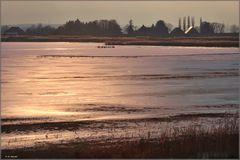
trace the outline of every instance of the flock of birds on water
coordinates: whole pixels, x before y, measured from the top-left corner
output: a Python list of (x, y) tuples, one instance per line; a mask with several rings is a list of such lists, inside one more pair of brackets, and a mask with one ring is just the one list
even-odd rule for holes
[(97, 48), (115, 48), (115, 46), (113, 45), (104, 45), (100, 46), (97, 46)]

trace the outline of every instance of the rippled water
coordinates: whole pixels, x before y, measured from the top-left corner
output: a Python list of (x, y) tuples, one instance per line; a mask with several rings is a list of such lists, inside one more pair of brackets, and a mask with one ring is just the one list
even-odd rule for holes
[[(3, 125), (27, 124), (49, 122), (74, 122), (90, 120), (95, 120), (100, 121), (104, 120), (156, 118), (181, 114), (202, 113), (208, 113), (235, 112), (239, 109), (235, 104), (239, 104), (239, 83), (238, 79), (239, 57), (239, 50), (236, 48), (173, 47), (135, 46), (115, 46), (115, 48), (98, 48), (97, 46), (104, 44), (96, 43), (12, 43), (2, 43), (2, 78), (1, 82), (2, 90), (2, 103), (1, 112)], [(40, 134), (44, 135), (45, 131), (40, 128), (32, 134), (27, 134), (29, 136)], [(13, 134), (20, 129), (10, 129), (9, 133), (6, 133), (6, 137)], [(19, 137), (25, 135), (25, 139), (32, 139), (26, 138), (26, 133), (19, 133)]]

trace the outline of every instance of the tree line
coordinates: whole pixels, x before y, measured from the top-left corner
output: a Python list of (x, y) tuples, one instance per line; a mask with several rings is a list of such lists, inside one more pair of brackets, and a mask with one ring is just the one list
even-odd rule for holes
[[(130, 22), (122, 28), (120, 26), (116, 20), (98, 20), (87, 22), (83, 22), (78, 19), (74, 21), (73, 20), (69, 21), (62, 25), (56, 28), (52, 27), (49, 25), (45, 26), (40, 24), (38, 25), (33, 25), (25, 30), (25, 34), (30, 35), (71, 35), (94, 36), (120, 36), (124, 34), (126, 35), (133, 36), (168, 36), (172, 29), (173, 29), (173, 25), (166, 23), (162, 20), (158, 21), (150, 27), (146, 27), (145, 25), (138, 27), (134, 25), (132, 20), (128, 21)], [(204, 34), (225, 33), (225, 25), (222, 23), (216, 23), (204, 22), (199, 26), (194, 27), (201, 33)], [(239, 27), (233, 24), (229, 30), (233, 33), (239, 32)], [(7, 31), (7, 26), (1, 26), (2, 32)]]

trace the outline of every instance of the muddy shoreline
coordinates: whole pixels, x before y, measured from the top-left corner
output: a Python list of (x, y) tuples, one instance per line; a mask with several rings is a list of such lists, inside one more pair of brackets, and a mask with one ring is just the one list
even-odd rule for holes
[(235, 115), (222, 121), (218, 126), (211, 126), (209, 130), (201, 126), (193, 125), (184, 128), (180, 127), (169, 128), (164, 130), (161, 134), (157, 134), (157, 136), (153, 136), (153, 132), (149, 131), (136, 137), (125, 137), (103, 136), (99, 139), (83, 138), (77, 137), (69, 141), (63, 141), (56, 143), (38, 143), (32, 147), (28, 147), (12, 149), (2, 149), (2, 157), (7, 159), (18, 158), (239, 158), (239, 148), (238, 144), (239, 140), (238, 125), (238, 119)]
[[(73, 131), (78, 129), (79, 128), (89, 128), (99, 126), (100, 128), (104, 126), (105, 127), (108, 125), (115, 126), (113, 125), (119, 123), (123, 123), (154, 122), (164, 122), (183, 121), (187, 121), (199, 118), (220, 118), (231, 117), (236, 114), (232, 113), (198, 113), (194, 114), (181, 114), (174, 116), (165, 117), (161, 117), (133, 119), (127, 119), (121, 120), (123, 119), (115, 120), (94, 120), (74, 121), (69, 122), (64, 121), (54, 122), (31, 123), (21, 124), (10, 124), (2, 125), (2, 133), (8, 133), (18, 131), (36, 131), (40, 129), (43, 130), (69, 130)], [(2, 119), (2, 122), (9, 121), (8, 119)]]

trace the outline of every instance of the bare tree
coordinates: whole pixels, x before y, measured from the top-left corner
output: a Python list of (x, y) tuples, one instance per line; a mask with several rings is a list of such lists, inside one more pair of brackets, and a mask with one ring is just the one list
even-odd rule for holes
[(124, 29), (127, 33), (128, 34), (130, 35), (134, 33), (135, 25), (134, 27), (133, 22), (134, 21), (130, 20), (128, 25), (126, 25)]
[(221, 23), (213, 22), (215, 23), (211, 23), (211, 25), (213, 29), (214, 33), (224, 33), (225, 27), (226, 26), (222, 23)]

